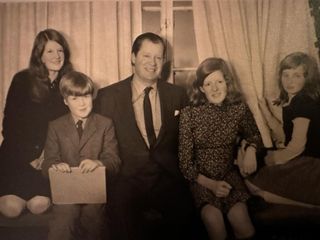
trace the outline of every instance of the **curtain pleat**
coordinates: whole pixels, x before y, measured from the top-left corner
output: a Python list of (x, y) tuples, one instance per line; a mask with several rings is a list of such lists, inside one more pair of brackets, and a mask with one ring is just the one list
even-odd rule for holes
[[(317, 58), (317, 52), (314, 46), (316, 39), (312, 19), (309, 12), (308, 0), (193, 0), (194, 14), (194, 25), (199, 61), (212, 56), (224, 58), (232, 65), (262, 134), (265, 145), (269, 146), (271, 142), (269, 134), (257, 104), (258, 99), (265, 97), (270, 101), (278, 95), (277, 76), (277, 67), (281, 59), (290, 52), (297, 51), (304, 51)], [(131, 74), (132, 70), (130, 61), (132, 40), (142, 31), (141, 0), (133, 1), (96, 1), (46, 2), (0, 3), (0, 95), (0, 105), (4, 108), (6, 94), (11, 82), (12, 76), (18, 71), (27, 67), (34, 39), (37, 33), (46, 28), (54, 28), (63, 33), (70, 45), (72, 55), (71, 59), (76, 69), (89, 75), (98, 87), (106, 86), (126, 77)], [(280, 116), (279, 108), (273, 107), (274, 115)], [(0, 114), (1, 122), (3, 110)]]
[[(141, 0), (127, 1), (113, 1), (76, 1), (62, 2), (58, 1), (38, 2), (14, 2), (0, 3), (0, 97), (0, 122), (2, 121), (6, 95), (12, 79), (13, 75), (17, 72), (28, 67), (33, 42), (38, 32), (46, 28), (53, 28), (61, 32), (65, 37), (70, 45), (71, 53), (71, 60), (76, 70), (83, 72), (89, 75), (96, 84), (98, 88), (106, 86), (118, 81), (129, 76), (132, 72), (131, 59), (131, 50), (132, 40), (142, 32), (141, 5)], [(0, 131), (2, 127), (0, 123)]]
[[(258, 100), (264, 97), (270, 102), (278, 95), (279, 91), (277, 83), (277, 67), (281, 59), (288, 54), (295, 51), (301, 51), (309, 53), (312, 56), (317, 57), (317, 51), (314, 45), (316, 38), (313, 25), (308, 6), (308, 0), (200, 0), (193, 0), (195, 31), (199, 62), (210, 56), (220, 57), (231, 63), (241, 88), (247, 100), (248, 105), (252, 111), (260, 131), (262, 135), (265, 146), (270, 147), (272, 143), (269, 132), (264, 119), (258, 107)], [(272, 110), (276, 116), (280, 118), (280, 107), (273, 107)]]
[[(117, 6), (116, 2), (111, 1), (107, 2), (96, 2), (92, 3), (92, 24), (91, 28), (92, 33), (91, 37), (92, 41), (91, 48), (92, 52), (91, 59), (92, 67), (92, 71), (91, 76), (100, 87), (119, 81), (120, 78), (119, 73), (119, 68), (118, 64), (119, 60), (118, 51), (118, 43), (117, 14)], [(110, 9), (107, 15), (106, 13), (106, 9)]]
[(213, 44), (211, 44), (210, 40), (211, 40), (207, 22), (207, 16), (205, 6), (203, 1), (198, 1), (193, 3), (193, 7), (194, 23), (195, 26), (203, 26), (201, 27), (194, 27), (196, 41), (198, 44), (196, 45), (199, 59), (205, 59), (214, 55), (215, 55), (213, 51)]
[(130, 65), (131, 67), (131, 50), (130, 48), (132, 44), (132, 40), (131, 35), (132, 37), (131, 25), (130, 20), (131, 22), (131, 14), (130, 7), (126, 1), (120, 1), (119, 3), (118, 20), (118, 28), (119, 58), (119, 66), (120, 66), (119, 70), (120, 78), (122, 79), (129, 75), (131, 72)]

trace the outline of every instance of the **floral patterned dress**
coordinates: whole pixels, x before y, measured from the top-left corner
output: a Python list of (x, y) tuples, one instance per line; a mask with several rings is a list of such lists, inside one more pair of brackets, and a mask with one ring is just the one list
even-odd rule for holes
[[(239, 135), (250, 143), (254, 143), (258, 146), (262, 145), (261, 137), (252, 114), (246, 104), (239, 102), (238, 103), (226, 104), (219, 106), (209, 103), (200, 106), (194, 107), (189, 106), (182, 110), (180, 118), (179, 149), (179, 162), (181, 170), (186, 179), (190, 181), (191, 190), (197, 207), (200, 208), (207, 204), (211, 204), (219, 209), (226, 214), (234, 204), (238, 202), (244, 202), (250, 197), (237, 167), (234, 163), (234, 152), (236, 145), (237, 139)], [(227, 197), (223, 198), (216, 197), (213, 192), (197, 183), (196, 180), (199, 174), (218, 181), (224, 180), (232, 186), (230, 193)]]

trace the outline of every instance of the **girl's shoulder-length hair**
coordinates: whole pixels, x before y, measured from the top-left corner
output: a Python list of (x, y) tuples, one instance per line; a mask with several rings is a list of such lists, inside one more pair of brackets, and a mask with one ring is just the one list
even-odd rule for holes
[(281, 81), (283, 71), (287, 69), (294, 69), (302, 65), (304, 72), (305, 82), (304, 86), (301, 91), (301, 93), (310, 97), (317, 102), (320, 98), (320, 77), (318, 65), (316, 60), (312, 57), (305, 53), (301, 52), (295, 52), (288, 55), (280, 62), (278, 72), (278, 83), (280, 91), (279, 97), (274, 101), (274, 105), (281, 105), (289, 101), (288, 93), (285, 90), (282, 84), (282, 79)]
[(191, 93), (191, 105), (198, 106), (204, 104), (208, 101), (204, 93), (200, 89), (203, 85), (206, 78), (212, 73), (216, 71), (221, 71), (226, 82), (227, 86), (227, 94), (225, 99), (223, 103), (226, 104), (230, 104), (244, 101), (243, 97), (232, 73), (226, 61), (220, 58), (208, 58), (201, 62), (196, 71), (196, 79), (193, 81)]

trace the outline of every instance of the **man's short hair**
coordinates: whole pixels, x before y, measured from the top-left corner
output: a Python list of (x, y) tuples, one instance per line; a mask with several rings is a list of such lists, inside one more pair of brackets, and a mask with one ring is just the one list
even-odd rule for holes
[(139, 51), (143, 42), (143, 41), (148, 40), (156, 44), (162, 44), (163, 48), (163, 56), (165, 56), (166, 48), (165, 42), (164, 42), (163, 38), (156, 34), (151, 32), (147, 32), (138, 36), (135, 40), (132, 46), (131, 54), (132, 53), (136, 56)]

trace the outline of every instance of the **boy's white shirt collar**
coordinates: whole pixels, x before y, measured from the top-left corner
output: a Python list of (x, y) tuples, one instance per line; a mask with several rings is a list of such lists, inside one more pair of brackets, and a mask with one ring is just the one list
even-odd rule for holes
[(82, 122), (82, 127), (84, 128), (85, 125), (87, 120), (89, 117), (91, 113), (90, 113), (88, 117), (84, 118), (76, 118), (76, 117), (71, 114), (73, 113), (70, 113), (75, 125), (76, 125), (76, 124), (80, 119)]

